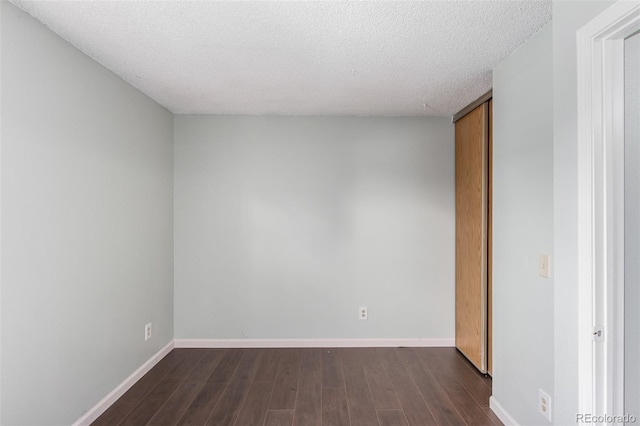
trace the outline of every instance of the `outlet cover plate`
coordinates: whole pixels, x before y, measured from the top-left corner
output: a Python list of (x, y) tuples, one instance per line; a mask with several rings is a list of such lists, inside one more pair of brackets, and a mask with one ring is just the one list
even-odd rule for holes
[(541, 389), (538, 389), (538, 411), (549, 421), (551, 421), (551, 411), (552, 407), (551, 402), (551, 397), (545, 392)]
[(367, 307), (360, 307), (359, 310), (359, 319), (362, 320), (367, 320), (368, 318), (368, 311)]

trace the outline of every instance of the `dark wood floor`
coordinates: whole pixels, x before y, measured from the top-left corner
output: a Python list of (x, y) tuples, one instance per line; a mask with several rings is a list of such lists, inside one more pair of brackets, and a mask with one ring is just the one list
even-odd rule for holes
[(387, 426), (402, 425), (502, 425), (488, 407), (492, 379), (479, 374), (454, 348), (366, 348), (306, 349), (175, 349), (162, 360), (95, 421), (93, 425), (235, 425), (239, 426), (320, 425)]

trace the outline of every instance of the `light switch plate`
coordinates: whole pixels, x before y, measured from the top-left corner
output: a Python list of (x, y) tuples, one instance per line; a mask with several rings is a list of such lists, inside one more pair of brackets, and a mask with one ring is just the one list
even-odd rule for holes
[(550, 256), (546, 254), (541, 254), (539, 257), (539, 275), (544, 278), (549, 278), (550, 276)]

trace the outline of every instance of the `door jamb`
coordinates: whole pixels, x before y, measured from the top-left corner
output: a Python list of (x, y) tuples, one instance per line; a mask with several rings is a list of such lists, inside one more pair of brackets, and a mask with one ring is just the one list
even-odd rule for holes
[[(579, 412), (587, 414), (623, 414), (624, 369), (623, 371), (624, 351), (620, 349), (624, 340), (624, 297), (623, 293), (624, 245), (620, 237), (620, 230), (624, 223), (619, 218), (623, 211), (619, 194), (623, 170), (612, 166), (620, 160), (624, 137), (623, 83), (624, 38), (640, 29), (640, 3), (625, 1), (618, 1), (580, 29), (577, 33), (578, 123), (578, 326)], [(602, 327), (604, 334), (602, 341), (594, 339), (595, 327)]]

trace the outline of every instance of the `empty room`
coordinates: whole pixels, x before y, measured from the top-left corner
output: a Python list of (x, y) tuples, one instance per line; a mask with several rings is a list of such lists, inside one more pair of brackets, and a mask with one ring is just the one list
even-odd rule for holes
[(640, 249), (640, 129), (640, 4), (636, 1), (183, 1), (0, 1), (0, 425), (310, 425), (325, 426), (634, 424), (640, 416), (640, 271), (637, 260)]

